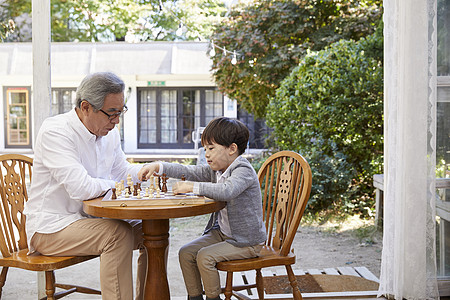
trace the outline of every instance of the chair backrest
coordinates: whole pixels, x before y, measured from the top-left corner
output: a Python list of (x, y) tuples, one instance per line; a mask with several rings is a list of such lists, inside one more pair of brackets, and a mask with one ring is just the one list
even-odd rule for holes
[(23, 249), (27, 249), (27, 239), (25, 229), (25, 215), (23, 214), (24, 204), (28, 199), (27, 186), (31, 181), (33, 159), (26, 156), (18, 154), (6, 154), (0, 156), (0, 183), (1, 203), (0, 218), (1, 216), (0, 249), (3, 257), (9, 257), (12, 253)]
[(312, 182), (312, 176), (310, 167), (306, 160), (299, 154), (291, 151), (280, 151), (270, 156), (262, 165), (258, 173), (263, 199), (263, 216), (267, 233), (267, 240), (266, 245), (279, 249), (281, 255), (287, 255), (290, 251), (291, 246), (307, 203), (310, 194)]

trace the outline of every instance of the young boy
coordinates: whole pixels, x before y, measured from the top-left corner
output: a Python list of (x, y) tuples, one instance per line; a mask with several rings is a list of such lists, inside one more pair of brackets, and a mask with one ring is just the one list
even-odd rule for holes
[(222, 261), (257, 257), (266, 239), (265, 227), (262, 218), (262, 208), (260, 187), (256, 172), (248, 161), (240, 155), (246, 150), (249, 137), (249, 132), (245, 125), (239, 121), (223, 117), (212, 120), (206, 127), (201, 138), (202, 145), (205, 149), (205, 155), (208, 165), (187, 166), (171, 163), (157, 162), (144, 166), (139, 173), (139, 178), (144, 181), (154, 174), (159, 175), (163, 173), (172, 178), (181, 178), (184, 174), (187, 181), (181, 181), (174, 184), (173, 189), (174, 194), (192, 192), (219, 201), (224, 201), (228, 203), (220, 212), (213, 213), (202, 236), (182, 247), (179, 252), (179, 259), (188, 295), (189, 300), (202, 300), (202, 281), (207, 300), (213, 300), (220, 299), (221, 285), (216, 263)]

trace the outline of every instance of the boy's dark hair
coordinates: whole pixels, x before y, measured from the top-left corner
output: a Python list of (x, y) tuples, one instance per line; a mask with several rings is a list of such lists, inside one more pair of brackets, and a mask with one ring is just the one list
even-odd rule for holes
[(201, 137), (201, 141), (202, 145), (214, 143), (227, 147), (234, 143), (238, 146), (239, 156), (245, 152), (249, 138), (249, 131), (247, 127), (241, 122), (237, 120), (224, 117), (218, 117), (209, 122), (209, 123), (204, 130)]

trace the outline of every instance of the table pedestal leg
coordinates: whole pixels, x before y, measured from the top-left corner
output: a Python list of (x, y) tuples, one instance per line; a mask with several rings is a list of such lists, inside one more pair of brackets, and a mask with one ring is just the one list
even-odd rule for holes
[(147, 250), (148, 264), (148, 268), (145, 287), (145, 300), (170, 300), (170, 295), (167, 277), (167, 258), (169, 246), (169, 219), (158, 219), (156, 220), (143, 220), (143, 229), (144, 245)]

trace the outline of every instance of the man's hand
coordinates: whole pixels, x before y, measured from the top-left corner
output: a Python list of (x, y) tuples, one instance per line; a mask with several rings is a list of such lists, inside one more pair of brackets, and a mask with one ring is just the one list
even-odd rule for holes
[(159, 164), (158, 162), (154, 162), (149, 164), (144, 165), (138, 173), (138, 176), (139, 180), (144, 181), (148, 180), (151, 176), (158, 172), (159, 172)]
[(174, 194), (187, 193), (193, 192), (193, 188), (194, 184), (193, 182), (185, 181), (177, 181), (179, 182), (175, 182), (172, 187), (172, 190)]

